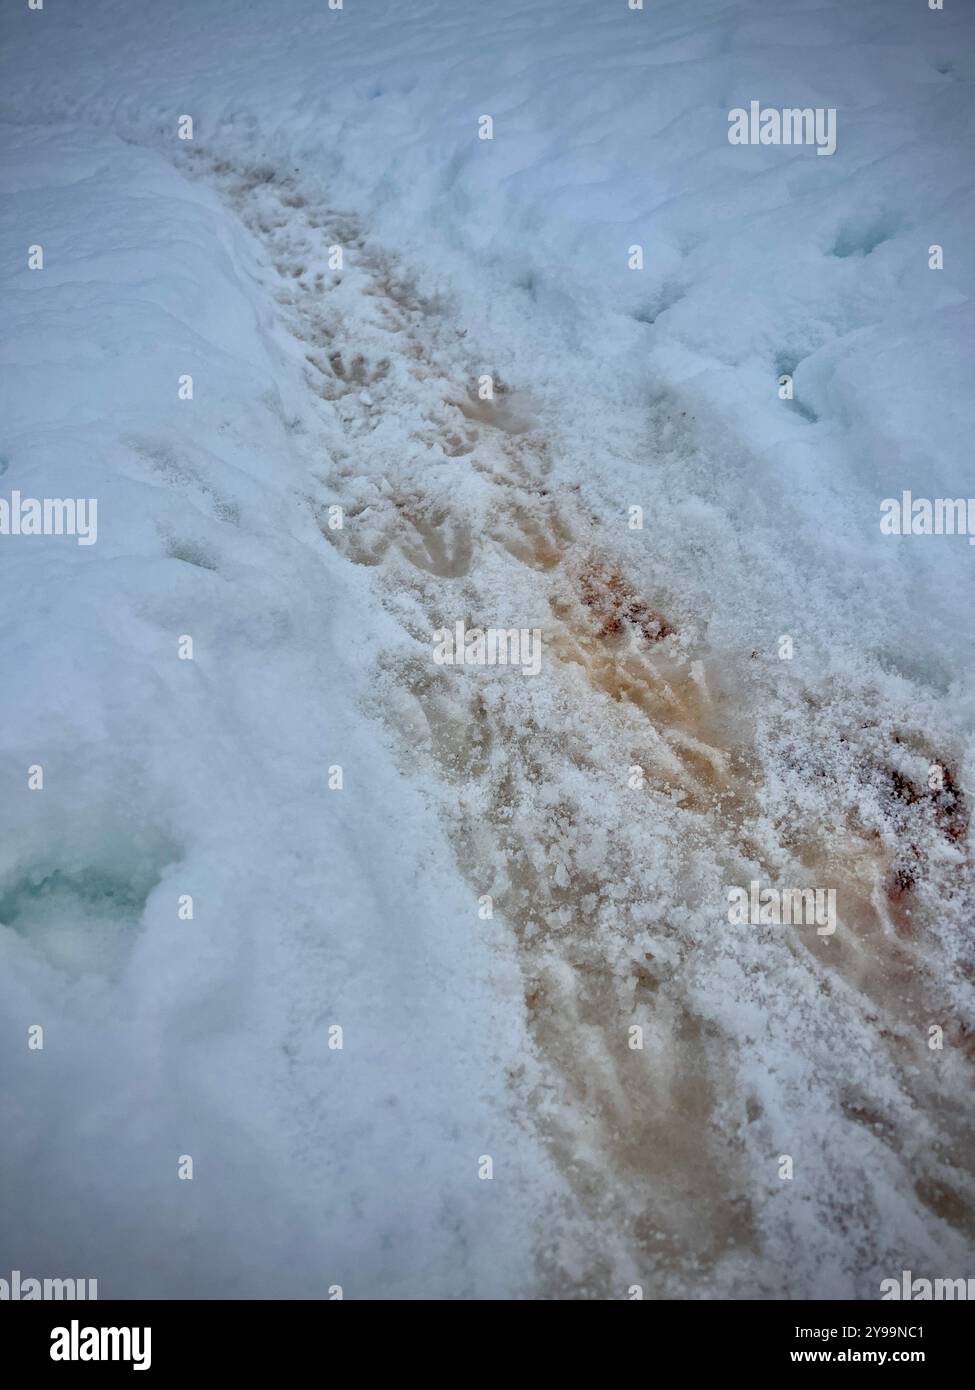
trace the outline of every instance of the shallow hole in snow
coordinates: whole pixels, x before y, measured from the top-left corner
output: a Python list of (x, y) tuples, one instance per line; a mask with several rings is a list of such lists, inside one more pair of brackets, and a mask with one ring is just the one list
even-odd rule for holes
[(865, 220), (855, 219), (848, 221), (840, 227), (830, 253), (837, 258), (845, 258), (870, 255), (876, 248), (892, 238), (897, 233), (893, 219), (885, 215), (879, 215)]
[(93, 867), (75, 871), (56, 869), (21, 877), (0, 894), (0, 922), (26, 940), (53, 966), (72, 975), (95, 973), (111, 978), (118, 972), (131, 946), (148, 897), (159, 880), (159, 873), (148, 870), (126, 876), (105, 868)]

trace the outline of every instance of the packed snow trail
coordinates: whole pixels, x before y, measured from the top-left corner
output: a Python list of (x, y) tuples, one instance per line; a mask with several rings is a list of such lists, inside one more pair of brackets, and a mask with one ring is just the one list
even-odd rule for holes
[[(197, 150), (188, 162), (220, 190), (263, 246), (269, 287), (296, 342), (295, 362), (322, 405), (322, 487), (311, 496), (325, 536), (354, 563), (374, 568), (377, 599), (402, 623), (403, 645), (382, 658), (367, 705), (394, 731), (403, 765), (432, 790), (471, 893), (471, 931), (492, 931), (476, 910), (487, 894), (517, 935), (527, 1019), (549, 1075), (523, 1099), (585, 1206), (657, 1293), (870, 1294), (890, 1267), (953, 1267), (969, 1247), (974, 1184), (963, 1100), (970, 1036), (949, 993), (953, 942), (938, 937), (937, 904), (969, 893), (968, 806), (958, 789), (957, 752), (933, 742), (915, 716), (875, 690), (791, 689), (786, 703), (767, 653), (716, 651), (683, 627), (665, 579), (651, 592), (630, 576), (622, 535), (553, 465), (561, 446), (552, 413), (495, 376), (496, 400), (479, 400), (476, 383), (490, 368), (446, 303), (424, 299), (407, 271), (297, 168), (238, 164)], [(838, 930), (728, 925), (727, 887), (756, 879), (770, 885), (830, 884), (837, 890)], [(432, 635), (460, 620), (469, 628), (542, 627), (545, 657), (537, 680), (511, 668), (442, 669), (432, 662)], [(540, 1233), (541, 1291), (605, 1297), (615, 1276), (597, 1252), (549, 1252)], [(934, 1055), (927, 1046), (929, 1024), (943, 1025), (950, 1050)], [(799, 1181), (782, 1184), (779, 1155), (794, 1156)], [(802, 804), (791, 798), (796, 769), (807, 791)], [(932, 764), (945, 770), (940, 789), (927, 787)], [(806, 728), (787, 718), (795, 706), (806, 709)], [(851, 693), (864, 717), (849, 722)]]

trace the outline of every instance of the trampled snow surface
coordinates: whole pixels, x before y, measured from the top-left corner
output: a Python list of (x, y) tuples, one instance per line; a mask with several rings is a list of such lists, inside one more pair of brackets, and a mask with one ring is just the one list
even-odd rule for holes
[[(4, 495), (98, 497), (98, 541), (4, 536), (2, 802), (3, 1266), (100, 1279), (100, 1294), (414, 1297), (687, 1295), (876, 1297), (881, 1277), (972, 1273), (971, 549), (963, 536), (881, 536), (881, 498), (970, 494), (972, 20), (914, 4), (502, 3), (168, 4), (54, 1), (4, 18)], [(452, 622), (544, 630), (542, 674), (434, 666), (431, 633)], [(729, 145), (727, 112), (750, 102), (837, 108), (837, 152)], [(728, 884), (833, 885), (838, 931), (729, 925)], [(485, 372), (503, 387), (493, 405), (476, 399)]]

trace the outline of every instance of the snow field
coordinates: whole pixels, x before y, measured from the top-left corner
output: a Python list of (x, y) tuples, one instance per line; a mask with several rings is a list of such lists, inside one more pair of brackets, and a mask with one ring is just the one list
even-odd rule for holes
[[(879, 500), (968, 492), (970, 17), (905, 3), (769, 7), (280, 3), (275, 24), (241, 3), (205, 10), (101, 3), (41, 29), (18, 20), (5, 112), (120, 131), (177, 159), (227, 199), (232, 217), (194, 182), (192, 193), (157, 158), (66, 130), (21, 132), (36, 193), (87, 170), (60, 246), (106, 278), (73, 319), (47, 278), (45, 360), (60, 364), (43, 407), (28, 365), (38, 351), (38, 299), (12, 359), (33, 487), (96, 490), (99, 468), (126, 535), (103, 513), (97, 567), (68, 549), (8, 620), (59, 634), (33, 689), (64, 688), (74, 795), (95, 808), (81, 826), (64, 812), (8, 839), (8, 944), (29, 976), (23, 914), (56, 957), (49, 996), (96, 933), (59, 935), (70, 899), (108, 943), (88, 969), (152, 999), (161, 1021), (180, 995), (198, 999), (224, 1028), (195, 1115), (210, 1141), (236, 1150), (227, 1206), (200, 1222), (200, 1288), (240, 1279), (243, 1208), (273, 1213), (268, 1270), (300, 1226), (294, 1288), (356, 1257), (363, 1287), (390, 1293), (498, 1289), (611, 1297), (635, 1278), (654, 1293), (875, 1297), (879, 1280), (902, 1268), (961, 1269), (972, 1200), (964, 1021), (971, 1009), (971, 550), (963, 540), (881, 537)], [(318, 1068), (323, 979), (417, 1050), (396, 1062), (406, 1138), (391, 1170), (379, 1046), (339, 1100)], [(537, 682), (516, 672), (438, 671), (428, 656), (433, 627), (462, 619), (543, 627), (547, 657)], [(842, 927), (831, 940), (741, 928), (723, 918), (728, 883), (836, 884)], [(153, 953), (122, 957), (119, 927), (192, 873), (222, 905), (202, 963), (173, 963), (161, 916)], [(838, 108), (838, 153), (731, 146), (727, 110), (751, 100)], [(548, 1149), (496, 1121), (523, 1184), (485, 1209), (448, 1115), (505, 1114), (506, 1092)], [(186, 702), (182, 663), (158, 658), (166, 637), (192, 613), (204, 647), (222, 652), (218, 700), (212, 677)], [(159, 414), (174, 352), (211, 380), (190, 429)], [(231, 1112), (250, 1144), (256, 1125), (290, 1175), (266, 1203), (267, 1163), (240, 1166)], [(332, 811), (320, 774), (337, 760), (371, 769)], [(131, 1031), (182, 1083), (197, 1049), (166, 1051), (159, 1030)], [(139, 195), (97, 220), (119, 163), (138, 172)], [(105, 791), (99, 743), (117, 748), (129, 802)], [(52, 745), (47, 701), (6, 723)], [(322, 902), (341, 904), (353, 930), (322, 945)], [(125, 55), (110, 92), (98, 78), (105, 32)], [(103, 331), (101, 359), (64, 361), (63, 344)], [(490, 408), (472, 384), (487, 370), (506, 388)], [(176, 114), (193, 112), (196, 137), (184, 148), (174, 138)], [(309, 1231), (306, 1214), (326, 1186), (334, 1204)], [(775, 1167), (795, 1153), (800, 1181), (783, 1184)], [(494, 922), (475, 925), (474, 904), (489, 892)], [(927, 269), (930, 243), (946, 246), (945, 271)], [(159, 743), (176, 697), (185, 723)], [(932, 1021), (945, 1027), (946, 1051), (928, 1049)], [(627, 271), (627, 249), (645, 247), (645, 270)], [(492, 113), (495, 139), (475, 138), (481, 113)], [(345, 508), (341, 532), (327, 525), (330, 504)], [(796, 398), (776, 394), (781, 373), (794, 378)]]

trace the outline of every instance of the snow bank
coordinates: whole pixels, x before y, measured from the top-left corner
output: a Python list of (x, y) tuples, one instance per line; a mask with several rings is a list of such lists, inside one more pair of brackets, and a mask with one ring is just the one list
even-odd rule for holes
[[(453, 872), (440, 828), (359, 711), (364, 673), (391, 638), (359, 579), (325, 542), (308, 501), (314, 445), (304, 396), (295, 396), (255, 285), (254, 250), (238, 222), (161, 158), (108, 135), (29, 125), (9, 133), (3, 180), (6, 307), (4, 488), (40, 497), (98, 498), (98, 542), (80, 547), (71, 536), (5, 536), (2, 636), (6, 667), (0, 754), (3, 782), (0, 870), (4, 1216), (1, 1260), (25, 1273), (97, 1277), (101, 1296), (326, 1296), (339, 1284), (347, 1297), (512, 1295), (530, 1273), (524, 1204), (558, 1188), (504, 1109), (505, 1066), (531, 1057), (506, 985), (500, 923), (489, 938)], [(25, 228), (44, 246), (44, 271), (27, 270)], [(477, 1181), (481, 1154), (495, 1156), (497, 1181)], [(40, 1024), (44, 1050), (27, 1050), (28, 1029)], [(194, 1159), (192, 1182), (176, 1176), (182, 1155)], [(193, 400), (178, 397), (182, 374), (193, 375)], [(43, 789), (28, 789), (28, 769), (42, 767)], [(330, 768), (342, 764), (344, 787), (330, 790)]]

